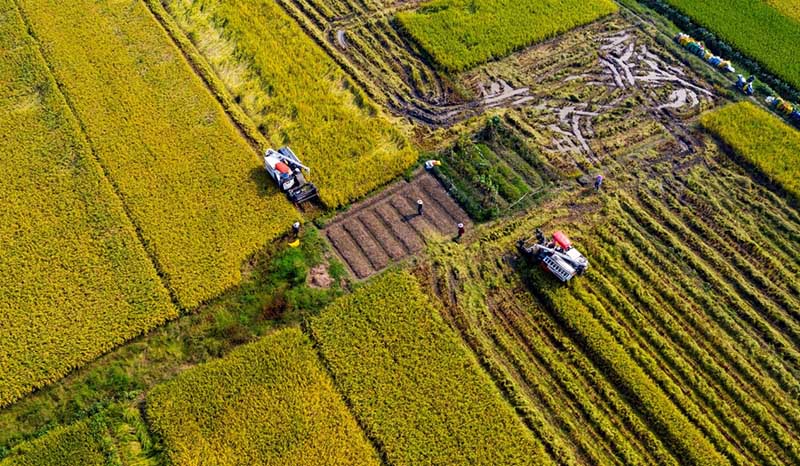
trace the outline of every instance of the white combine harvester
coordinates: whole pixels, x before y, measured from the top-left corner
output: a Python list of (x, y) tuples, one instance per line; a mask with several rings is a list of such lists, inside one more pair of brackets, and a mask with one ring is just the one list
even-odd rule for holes
[(517, 247), (520, 253), (533, 263), (537, 264), (554, 275), (563, 282), (569, 282), (574, 276), (583, 274), (589, 268), (589, 263), (586, 257), (573, 247), (569, 238), (561, 231), (554, 232), (552, 239), (548, 241), (541, 230), (537, 228), (536, 233), (536, 241), (529, 245), (529, 240), (522, 239), (517, 242)]
[(283, 147), (276, 151), (271, 148), (266, 151), (264, 157), (265, 168), (269, 174), (282, 191), (286, 193), (292, 203), (299, 204), (313, 199), (318, 196), (318, 191), (314, 184), (306, 180), (303, 171), (309, 174), (311, 170), (301, 162), (297, 156), (293, 153), (289, 147)]

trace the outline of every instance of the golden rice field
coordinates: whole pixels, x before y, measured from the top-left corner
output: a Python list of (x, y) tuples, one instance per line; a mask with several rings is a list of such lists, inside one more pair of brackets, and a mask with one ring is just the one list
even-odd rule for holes
[(773, 114), (749, 102), (742, 102), (719, 109), (703, 116), (700, 123), (732, 148), (737, 154), (756, 167), (769, 178), (800, 199), (800, 133)]
[(164, 438), (169, 458), (174, 464), (255, 465), (329, 465), (376, 466), (381, 464), (376, 453), (354, 420), (321, 364), (307, 337), (297, 329), (278, 330), (256, 343), (241, 348), (221, 359), (182, 373), (176, 379), (155, 388), (147, 398), (147, 412), (153, 426)]
[(24, 24), (9, 0), (0, 2), (0, 131), (0, 168), (3, 174), (0, 189), (2, 200), (0, 230), (0, 314), (3, 322), (0, 334), (0, 406), (8, 404), (34, 389), (56, 380), (111, 348), (178, 314), (111, 186), (104, 178), (78, 126), (35, 44), (26, 33)]
[(71, 425), (54, 429), (43, 437), (23, 444), (14, 449), (9, 455), (0, 461), (0, 466), (108, 466), (108, 459), (98, 438), (100, 434), (93, 427), (90, 420), (84, 420)]
[(126, 207), (146, 246), (182, 307), (192, 308), (239, 282), (241, 267), (246, 258), (284, 232), (298, 216), (284, 196), (271, 187), (257, 153), (251, 149), (143, 3), (78, 0), (67, 3), (53, 0), (20, 0), (21, 9), (87, 135), (89, 143)]
[(351, 81), (339, 67), (283, 10), (276, 2), (270, 0), (234, 1), (204, 0), (193, 2), (183, 0), (170, 0), (163, 2), (172, 16), (215, 70), (235, 99), (273, 146), (289, 145), (312, 170), (311, 180), (319, 187), (321, 200), (329, 207), (342, 206), (391, 181), (416, 160), (417, 155), (405, 137)]
[(548, 39), (581, 25), (587, 24), (617, 11), (617, 4), (608, 0), (435, 0), (421, 4), (418, 10), (399, 13), (397, 19), (410, 36), (424, 48), (443, 69), (450, 71), (460, 71), (490, 60), (502, 58), (512, 52), (536, 42)]
[(389, 271), (329, 306), (310, 323), (312, 336), (337, 385), (358, 419), (391, 464), (402, 465), (433, 464), (513, 465), (548, 464), (541, 442), (526, 429), (476, 362), (442, 318), (434, 304), (422, 291), (414, 277), (407, 272)]

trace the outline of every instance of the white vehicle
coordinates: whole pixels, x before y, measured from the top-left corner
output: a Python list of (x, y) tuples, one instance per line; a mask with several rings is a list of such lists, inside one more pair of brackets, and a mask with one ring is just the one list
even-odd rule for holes
[(297, 156), (293, 153), (289, 147), (283, 147), (276, 151), (271, 148), (266, 151), (264, 157), (265, 168), (271, 177), (282, 191), (286, 193), (290, 200), (294, 203), (299, 204), (318, 197), (318, 191), (314, 184), (306, 180), (303, 170), (309, 175), (311, 170), (301, 162)]
[(577, 275), (583, 274), (589, 267), (588, 259), (575, 248), (568, 237), (561, 231), (554, 232), (552, 240), (547, 241), (541, 230), (536, 229), (536, 243), (528, 245), (526, 240), (518, 241), (517, 246), (520, 253), (535, 263), (540, 264), (542, 268), (550, 272), (563, 282), (567, 282)]

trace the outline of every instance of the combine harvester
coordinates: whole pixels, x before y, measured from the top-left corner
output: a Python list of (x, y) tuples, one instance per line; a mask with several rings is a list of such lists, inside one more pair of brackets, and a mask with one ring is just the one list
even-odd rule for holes
[(769, 107), (788, 118), (792, 121), (800, 124), (800, 107), (794, 105), (780, 97), (771, 96), (766, 98), (766, 102)]
[(286, 193), (290, 201), (296, 204), (300, 204), (318, 197), (318, 191), (315, 185), (305, 179), (303, 174), (303, 170), (310, 174), (311, 169), (301, 163), (298, 157), (293, 153), (289, 147), (283, 147), (276, 151), (271, 148), (266, 151), (264, 157), (265, 168), (269, 174), (283, 192)]
[(573, 247), (569, 238), (561, 231), (554, 232), (552, 240), (548, 241), (540, 228), (536, 228), (536, 241), (528, 246), (529, 240), (522, 239), (517, 242), (517, 247), (522, 256), (532, 263), (537, 264), (554, 275), (561, 281), (565, 283), (570, 281), (574, 276), (583, 274), (589, 268), (589, 263), (586, 257)]
[(705, 47), (704, 43), (694, 39), (690, 36), (684, 33), (680, 33), (675, 36), (674, 40), (691, 53), (701, 58), (721, 72), (727, 72), (734, 73), (735, 69), (732, 65), (730, 61), (715, 55)]

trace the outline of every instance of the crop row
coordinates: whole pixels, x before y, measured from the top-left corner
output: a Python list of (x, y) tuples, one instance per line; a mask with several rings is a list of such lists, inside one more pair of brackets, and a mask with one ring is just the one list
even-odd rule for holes
[(706, 128), (725, 142), (739, 155), (762, 171), (771, 179), (798, 198), (800, 198), (800, 132), (786, 124), (774, 115), (747, 101), (725, 107), (703, 115), (701, 122)]
[(471, 0), (435, 0), (421, 5), (416, 11), (398, 13), (397, 19), (408, 34), (425, 49), (442, 68), (449, 71), (460, 71), (490, 60), (501, 58), (518, 49), (552, 37), (617, 11), (617, 4), (608, 0), (579, 1), (575, 0)]
[[(562, 464), (609, 464), (620, 458), (627, 464), (677, 464), (671, 455), (616, 390), (560, 330), (558, 325), (531, 297), (513, 275), (508, 277), (509, 283), (485, 285), (477, 278), (482, 275), (469, 264), (475, 263), (455, 254), (435, 255), (437, 263), (448, 263), (437, 275), (439, 290), (455, 289), (454, 300), (448, 301), (444, 292), (445, 306), (455, 323), (477, 354), (485, 354), (489, 361), (481, 361), (487, 366), (501, 366), (490, 372), (500, 385), (522, 398), (517, 404), (529, 403), (541, 419), (528, 425), (542, 440), (555, 460)], [(502, 271), (483, 270), (482, 274), (501, 275)], [(503, 380), (502, 372), (507, 372), (507, 380)]]
[(271, 465), (298, 464), (378, 465), (378, 457), (350, 414), (321, 364), (308, 339), (299, 329), (279, 330), (255, 343), (240, 348), (223, 358), (194, 368), (153, 389), (147, 398), (147, 413), (156, 432), (164, 439), (168, 456), (174, 464), (214, 464), (218, 465), (255, 464)]
[(272, 146), (289, 145), (312, 170), (312, 179), (319, 188), (322, 201), (329, 207), (338, 207), (359, 198), (396, 177), (415, 161), (416, 155), (400, 131), (393, 127), (376, 106), (351, 82), (337, 65), (275, 2), (267, 0), (222, 2), (215, 0), (205, 0), (191, 3), (173, 0), (166, 2), (167, 9), (215, 70), (234, 98), (258, 127)]
[(519, 210), (527, 206), (542, 189), (551, 172), (540, 154), (530, 148), (516, 132), (499, 119), (491, 119), (479, 134), (477, 143), (467, 138), (461, 138), (454, 146), (443, 151), (439, 156), (441, 164), (431, 171), (447, 187), (449, 192), (474, 219), (481, 221), (492, 219), (511, 209)]
[(543, 214), (532, 214), (484, 235), (480, 244), (467, 250), (445, 244), (440, 255), (433, 250), (434, 290), (444, 302), (443, 313), (463, 337), (504, 392), (511, 393), (519, 413), (558, 463), (607, 463), (618, 457), (630, 464), (672, 464), (678, 462), (752, 464), (793, 464), (800, 461), (798, 352), (796, 316), (800, 305), (798, 239), (800, 218), (787, 201), (755, 183), (712, 145), (703, 163), (678, 172), (663, 172), (657, 181), (630, 185), (603, 199), (604, 211), (587, 225), (564, 225), (591, 260), (592, 269), (567, 287), (560, 286), (536, 268), (524, 273), (536, 298), (517, 282), (516, 273), (499, 260), (511, 246), (509, 232), (530, 231), (526, 225), (548, 224)]
[(404, 272), (389, 272), (331, 305), (310, 323), (313, 337), (340, 390), (351, 405), (355, 414), (391, 464), (520, 464), (547, 463), (547, 457), (542, 447), (515, 417), (511, 408), (476, 364), (453, 332), (442, 319), (428, 297), (423, 294), (414, 278)]
[(35, 389), (60, 378), (74, 368), (98, 356), (112, 347), (177, 315), (168, 295), (111, 186), (106, 180), (35, 43), (27, 33), (24, 23), (12, 0), (0, 0), (0, 113), (0, 169), (3, 175), (0, 192), (3, 202), (0, 230), (0, 312), (3, 317), (3, 330), (0, 334), (0, 406), (5, 405)]
[(687, 413), (676, 405), (659, 385), (664, 380), (652, 380), (652, 357), (637, 351), (638, 358), (633, 358), (626, 347), (632, 342), (619, 339), (622, 334), (605, 326), (609, 323), (602, 320), (606, 310), (597, 297), (579, 289), (561, 288), (545, 282), (540, 275), (532, 274), (535, 285), (541, 287), (541, 296), (560, 322), (600, 367), (625, 393), (637, 406), (656, 430), (683, 459), (697, 465), (728, 464), (728, 460), (712, 443), (720, 434), (705, 428), (699, 428), (694, 422), (700, 421), (700, 413)]
[(53, 0), (23, 0), (18, 2), (58, 81), (88, 137), (95, 155), (110, 179), (152, 256), (182, 307), (191, 308), (239, 282), (241, 266), (247, 257), (283, 232), (297, 216), (290, 204), (271, 186), (261, 166), (261, 162), (145, 6), (138, 1), (130, 4), (81, 0), (66, 4)]

